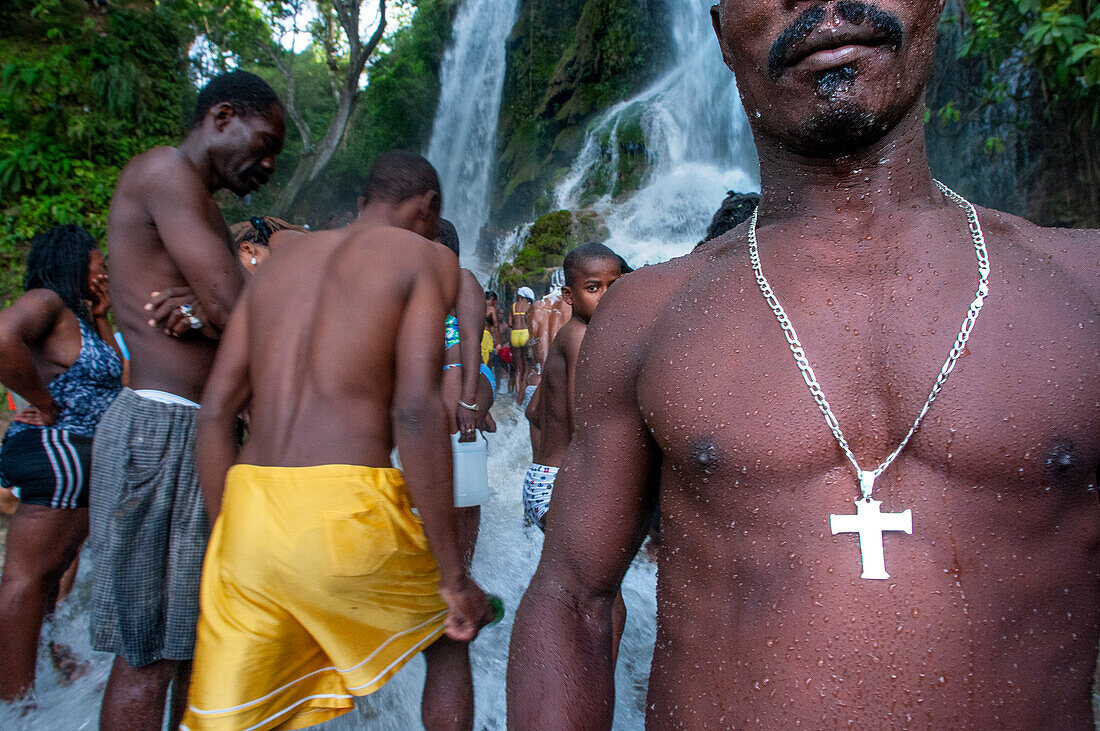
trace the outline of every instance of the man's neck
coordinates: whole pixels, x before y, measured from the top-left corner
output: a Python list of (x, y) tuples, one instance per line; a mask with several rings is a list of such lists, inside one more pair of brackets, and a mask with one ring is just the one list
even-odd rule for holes
[(188, 159), (198, 172), (207, 190), (212, 194), (224, 186), (214, 169), (209, 158), (209, 146), (203, 137), (201, 129), (193, 129), (176, 149)]
[(795, 153), (772, 141), (761, 137), (758, 142), (761, 169), (762, 197), (760, 208), (760, 226), (775, 223), (799, 225), (813, 225), (815, 229), (841, 235), (859, 232), (863, 238), (898, 223), (898, 214), (914, 209), (942, 205), (944, 200), (935, 185), (928, 165), (922, 117), (913, 111), (883, 138), (854, 154), (832, 159), (809, 157)]
[(402, 210), (390, 203), (385, 201), (366, 204), (360, 211), (359, 218), (361, 224), (370, 227), (388, 226), (412, 231), (411, 223)]

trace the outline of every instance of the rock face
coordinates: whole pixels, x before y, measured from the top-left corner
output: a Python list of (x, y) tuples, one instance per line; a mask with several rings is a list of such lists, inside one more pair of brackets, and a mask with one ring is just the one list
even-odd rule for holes
[[(977, 204), (1015, 214), (1043, 226), (1100, 227), (1100, 146), (1095, 128), (1077, 121), (1087, 110), (1049, 100), (1035, 71), (1021, 52), (1010, 57), (998, 68), (990, 69), (982, 58), (959, 58), (959, 51), (966, 41), (966, 3), (961, 0), (948, 0), (941, 25), (933, 75), (929, 85), (927, 137), (930, 164), (935, 175)], [(994, 93), (984, 79), (991, 72)]]
[(504, 300), (509, 301), (520, 286), (531, 286), (540, 298), (548, 292), (554, 271), (562, 266), (566, 253), (582, 244), (591, 241), (601, 241), (607, 234), (602, 222), (596, 214), (590, 211), (573, 212), (565, 210), (559, 210), (542, 215), (534, 223), (511, 260), (500, 265), (494, 274), (493, 285)]
[(518, 19), (508, 43), (507, 66), (498, 133), (498, 161), (491, 216), (493, 227), (506, 228), (546, 212), (550, 203), (542, 197), (555, 175), (572, 161), (583, 141), (586, 123), (599, 112), (634, 93), (661, 70), (668, 47), (665, 0), (522, 0)]

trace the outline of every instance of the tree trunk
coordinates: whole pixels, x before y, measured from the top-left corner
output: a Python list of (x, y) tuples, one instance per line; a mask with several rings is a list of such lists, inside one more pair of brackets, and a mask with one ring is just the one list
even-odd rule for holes
[[(348, 123), (360, 97), (359, 81), (367, 61), (383, 37), (386, 26), (386, 10), (387, 0), (379, 0), (379, 22), (370, 39), (364, 45), (359, 36), (359, 8), (362, 0), (337, 0), (333, 4), (349, 42), (350, 60), (342, 84), (338, 85), (339, 90), (337, 111), (330, 123), (322, 140), (315, 146), (310, 146), (311, 132), (299, 124), (299, 129), (303, 139), (304, 151), (290, 180), (281, 192), (274, 206), (275, 215), (287, 217), (306, 184), (317, 178), (328, 163), (345, 135)], [(288, 88), (288, 105), (293, 105), (293, 81), (291, 68), (277, 64), (287, 78)], [(296, 108), (292, 110), (288, 107), (288, 112), (297, 125), (300, 117)]]

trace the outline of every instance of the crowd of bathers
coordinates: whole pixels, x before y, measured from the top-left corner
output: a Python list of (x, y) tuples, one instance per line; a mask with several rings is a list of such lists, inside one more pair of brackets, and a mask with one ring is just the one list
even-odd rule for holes
[[(217, 627), (224, 639), (201, 654), (191, 689), (200, 699), (183, 722), (177, 667), (195, 652), (196, 626), (215, 627), (220, 614), (204, 600), (201, 621), (196, 591), (215, 592), (212, 551), (226, 561), (222, 528), (208, 545), (209, 521), (231, 525), (228, 508), (213, 513), (200, 496), (196, 458), (196, 414), (202, 404), (181, 389), (140, 387), (149, 367), (141, 362), (146, 331), (128, 345), (117, 325), (130, 314), (113, 310), (112, 288), (102, 247), (85, 229), (68, 223), (40, 233), (30, 242), (21, 295), (0, 316), (0, 381), (6, 388), (13, 419), (0, 445), (0, 496), (10, 520), (0, 598), (4, 659), (0, 664), (0, 699), (33, 704), (38, 642), (45, 619), (72, 588), (82, 548), (92, 531), (92, 648), (117, 654), (111, 682), (124, 685), (154, 667), (177, 684), (169, 720), (188, 728), (202, 726), (210, 715), (199, 710), (212, 685), (224, 687), (223, 672), (212, 678), (210, 657), (242, 649), (224, 638), (226, 625), (246, 621), (240, 608)], [(544, 528), (563, 445), (570, 439), (571, 379), (583, 333), (602, 295), (630, 267), (603, 244), (587, 243), (571, 251), (538, 297), (532, 286), (520, 286), (506, 307), (466, 269), (459, 269), (458, 287), (443, 323), (441, 393), (454, 448), (496, 428), (490, 409), (498, 393), (512, 395), (530, 423), (533, 462), (521, 489), (527, 524)], [(216, 342), (228, 326), (209, 315), (213, 307), (197, 294), (202, 284), (187, 279), (187, 286), (150, 288), (142, 316), (165, 345), (199, 346), (209, 329)], [(257, 216), (228, 227), (229, 251), (243, 283), (271, 264), (273, 252), (309, 247), (319, 234), (275, 216)], [(420, 156), (394, 152), (378, 159), (367, 185), (384, 192), (360, 209), (357, 224), (385, 218), (421, 189), (401, 185), (418, 170), (430, 181), (436, 174)], [(255, 77), (239, 72), (216, 79), (201, 95), (195, 117), (200, 120), (227, 104), (244, 117), (257, 96), (275, 98)], [(368, 493), (395, 501), (393, 530), (424, 542), (418, 518), (406, 513), (403, 481), (370, 473)], [(452, 509), (466, 567), (472, 558), (480, 517), (477, 504)], [(394, 629), (396, 609), (383, 607), (378, 652), (407, 647), (394, 639), (411, 631)], [(72, 680), (87, 669), (67, 647), (51, 643), (52, 661)], [(239, 448), (260, 432), (249, 408), (234, 415), (233, 438)], [(454, 226), (438, 217), (433, 222), (434, 243), (458, 256), (461, 250)], [(434, 648), (444, 630), (436, 599), (419, 641)], [(116, 236), (109, 247), (114, 260), (125, 263), (129, 254), (124, 237)], [(369, 692), (385, 682), (385, 674), (354, 691)], [(326, 715), (313, 707), (314, 716), (294, 714), (294, 724)], [(253, 682), (259, 697), (268, 692), (261, 677)], [(354, 495), (344, 474), (334, 484)], [(116, 193), (116, 208), (124, 199), (125, 178)], [(467, 476), (455, 459), (455, 483)], [(402, 589), (410, 592), (416, 581), (406, 575)], [(153, 613), (132, 610), (147, 605), (155, 597)], [(100, 724), (111, 725), (106, 701)], [(425, 234), (426, 228), (410, 223), (407, 230)], [(340, 651), (324, 646), (326, 658)], [(281, 647), (297, 646), (284, 636)]]

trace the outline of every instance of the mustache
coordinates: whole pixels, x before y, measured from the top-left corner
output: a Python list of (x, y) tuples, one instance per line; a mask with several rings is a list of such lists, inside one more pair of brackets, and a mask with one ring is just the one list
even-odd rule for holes
[[(805, 10), (786, 28), (782, 32), (773, 44), (768, 57), (768, 74), (773, 81), (780, 77), (788, 59), (791, 58), (797, 46), (819, 27), (826, 18), (827, 11), (825, 5), (816, 5)], [(861, 25), (866, 22), (895, 49), (902, 45), (904, 33), (900, 20), (894, 15), (861, 0), (842, 0), (835, 5), (836, 13), (844, 20), (854, 25)]]

